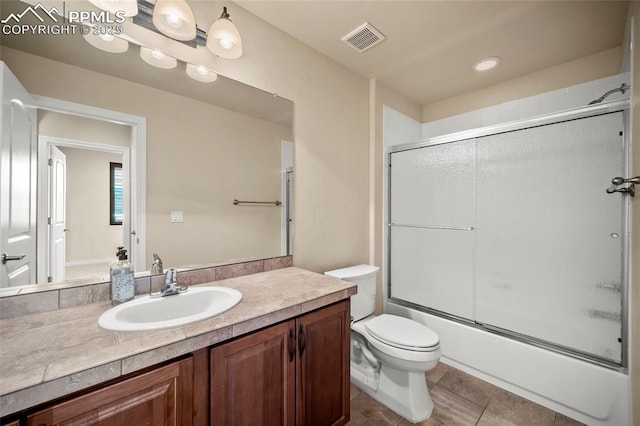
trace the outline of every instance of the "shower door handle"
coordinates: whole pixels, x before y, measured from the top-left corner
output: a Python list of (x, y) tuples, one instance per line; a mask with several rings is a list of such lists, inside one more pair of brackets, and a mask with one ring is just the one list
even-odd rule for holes
[[(618, 192), (619, 193), (628, 194), (632, 197), (636, 196), (635, 195), (635, 184), (640, 184), (640, 176), (629, 178), (615, 177), (612, 179), (610, 187), (606, 189), (606, 193), (610, 194)], [(628, 186), (622, 188), (619, 186), (627, 184)]]

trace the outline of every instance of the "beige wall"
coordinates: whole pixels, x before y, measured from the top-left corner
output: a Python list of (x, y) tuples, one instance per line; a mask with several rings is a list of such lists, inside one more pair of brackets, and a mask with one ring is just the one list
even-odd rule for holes
[[(31, 93), (97, 106), (147, 117), (147, 265), (150, 265), (152, 252), (160, 253), (165, 266), (181, 266), (242, 257), (266, 257), (280, 255), (280, 208), (233, 206), (232, 199), (275, 200), (280, 199), (280, 144), (282, 139), (292, 140), (291, 129), (170, 93), (9, 49), (3, 47), (2, 58)], [(170, 223), (170, 211), (184, 211), (184, 223)], [(57, 82), (51, 84), (53, 75)]]
[(423, 106), (422, 113), (422, 122), (424, 123), (475, 110), (570, 86), (620, 73), (620, 65), (622, 61), (622, 47), (617, 47), (605, 51), (533, 73), (498, 84)]
[[(637, 194), (632, 203), (632, 218), (631, 229), (632, 233), (631, 250), (631, 267), (632, 271), (630, 295), (630, 334), (631, 338), (630, 369), (632, 384), (633, 425), (640, 424), (640, 198)], [(629, 9), (629, 19), (634, 18), (634, 30), (633, 49), (631, 61), (632, 75), (632, 150), (633, 156), (631, 176), (640, 176), (640, 1), (631, 1)], [(636, 191), (640, 188), (636, 185)]]
[(67, 182), (66, 201), (66, 228), (70, 230), (66, 235), (66, 262), (99, 261), (114, 260), (117, 246), (122, 245), (123, 239), (122, 226), (110, 226), (109, 215), (110, 208), (109, 185), (110, 162), (122, 163), (122, 156), (104, 152), (63, 147), (59, 149), (66, 155)]
[(233, 21), (238, 26), (243, 38), (243, 57), (237, 61), (220, 61), (216, 70), (227, 76), (294, 101), (295, 107), (294, 137), (295, 143), (295, 172), (294, 265), (317, 272), (322, 272), (339, 267), (368, 262), (369, 244), (369, 134), (368, 81), (246, 11), (234, 3), (227, 3)]

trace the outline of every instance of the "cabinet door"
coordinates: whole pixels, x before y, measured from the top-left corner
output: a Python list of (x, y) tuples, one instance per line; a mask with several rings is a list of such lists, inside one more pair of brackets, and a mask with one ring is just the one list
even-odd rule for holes
[(223, 426), (240, 425), (254, 426), (294, 425), (295, 393), (295, 321), (289, 321), (211, 349), (211, 424)]
[(299, 425), (345, 425), (349, 419), (349, 354), (349, 321), (350, 305), (348, 300), (300, 317), (297, 321), (299, 358), (297, 389), (297, 417)]
[(54, 406), (28, 417), (27, 422), (28, 426), (79, 425), (119, 426), (126, 425), (180, 426), (192, 424), (192, 411), (191, 407), (193, 394), (192, 359), (189, 358), (103, 388)]

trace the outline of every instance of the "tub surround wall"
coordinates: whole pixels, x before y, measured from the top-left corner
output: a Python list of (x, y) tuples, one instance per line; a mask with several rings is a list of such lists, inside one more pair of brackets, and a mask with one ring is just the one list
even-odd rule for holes
[[(55, 285), (46, 285), (47, 290), (42, 290), (43, 285), (36, 285), (16, 290), (17, 294), (6, 296), (10, 288), (0, 294), (6, 297), (0, 297), (0, 319), (8, 319), (26, 315), (46, 312), (94, 303), (109, 301), (111, 296), (109, 281), (95, 284), (74, 286), (68, 283)], [(206, 267), (178, 272), (177, 279), (181, 285), (194, 285), (222, 280), (252, 274), (291, 267), (293, 263), (292, 256), (279, 257)], [(164, 275), (137, 277), (135, 283), (136, 296), (158, 291), (164, 283)]]
[[(62, 310), (29, 315), (14, 319), (0, 321), (0, 338), (4, 342), (0, 348), (0, 417), (43, 403), (47, 401), (142, 369), (300, 315), (348, 298), (355, 293), (355, 286), (347, 282), (291, 267), (283, 269), (228, 279), (207, 285), (222, 285), (238, 289), (244, 295), (241, 303), (231, 310), (217, 317), (183, 326), (150, 332), (112, 332), (98, 328), (98, 316), (111, 307), (108, 302), (95, 303)], [(237, 274), (240, 270), (230, 267), (223, 270), (223, 274)]]
[[(598, 98), (611, 89), (619, 88), (622, 83), (631, 84), (629, 73), (622, 73), (603, 78), (512, 101), (474, 111), (424, 123), (422, 127), (422, 139), (508, 122), (521, 120), (537, 116), (585, 106), (591, 101)], [(614, 93), (607, 97), (605, 102), (631, 98), (628, 90), (625, 94), (618, 92)], [(398, 129), (397, 119), (389, 122), (394, 128)], [(397, 145), (392, 138), (388, 146)]]

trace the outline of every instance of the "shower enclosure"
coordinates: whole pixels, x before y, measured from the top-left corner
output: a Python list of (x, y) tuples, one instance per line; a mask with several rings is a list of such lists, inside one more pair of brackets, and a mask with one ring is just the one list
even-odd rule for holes
[(394, 147), (389, 155), (389, 191), (388, 276), (390, 301), (613, 368), (626, 365), (626, 252), (628, 193), (606, 193), (613, 177), (626, 176), (625, 111), (614, 106), (595, 112), (589, 108), (579, 114), (560, 114), (541, 120), (501, 127), (468, 137), (435, 138), (423, 143)]

